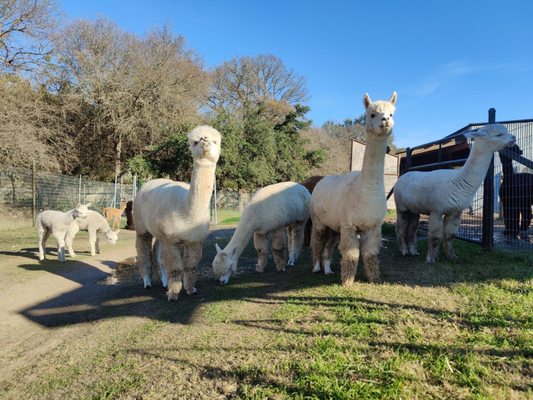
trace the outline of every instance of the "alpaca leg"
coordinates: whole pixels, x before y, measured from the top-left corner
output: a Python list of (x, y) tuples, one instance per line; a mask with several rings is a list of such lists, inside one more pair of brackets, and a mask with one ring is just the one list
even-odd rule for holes
[(51, 231), (47, 228), (41, 228), (40, 226), (39, 231), (39, 260), (43, 261), (46, 257), (46, 243), (51, 233)]
[(59, 262), (65, 262), (65, 241), (66, 231), (61, 231), (56, 234), (53, 235), (57, 238), (58, 252), (58, 258)]
[(137, 263), (141, 276), (143, 280), (144, 288), (152, 288), (152, 253), (152, 235), (147, 232), (143, 234), (137, 233), (136, 237), (136, 241)]
[(338, 243), (339, 237), (337, 233), (332, 231), (328, 229), (326, 237), (327, 237), (323, 252), (322, 253), (322, 264), (325, 271), (329, 271), (328, 274), (332, 274), (331, 267), (331, 262), (334, 249), (335, 245)]
[(163, 267), (163, 250), (161, 241), (156, 239), (153, 244), (152, 256), (152, 260), (153, 270), (156, 270), (158, 273), (163, 287), (167, 288), (168, 279), (165, 271)]
[(268, 261), (268, 239), (267, 235), (258, 232), (254, 232), (253, 238), (254, 244), (257, 254), (258, 258), (255, 271), (259, 273), (263, 273)]
[(95, 256), (97, 251), (99, 252), (99, 248), (98, 250), (96, 250), (96, 243), (98, 239), (97, 236), (97, 232), (94, 230), (89, 230), (89, 239), (91, 252), (91, 256)]
[[(321, 224), (317, 221), (314, 221), (312, 228), (311, 239), (311, 245), (313, 264), (313, 273), (317, 273), (320, 272), (321, 266), (321, 261), (325, 245), (325, 241), (327, 230), (326, 226)], [(324, 269), (325, 274), (329, 274), (333, 272), (331, 270), (328, 265), (328, 270)]]
[(305, 223), (294, 223), (290, 228), (289, 253), (289, 258), (288, 265), (293, 266), (296, 262), (300, 254), (303, 244), (304, 240), (305, 228)]
[(197, 266), (202, 256), (202, 242), (186, 242), (184, 246), (183, 268), (183, 281), (184, 287), (188, 294), (196, 294), (197, 290), (195, 286), (197, 279)]
[(509, 199), (509, 203), (507, 208), (504, 213), (504, 217), (507, 221), (506, 227), (507, 234), (514, 237), (518, 234), (519, 230), (519, 211), (517, 206)]
[(287, 238), (285, 226), (273, 232), (271, 245), (272, 249), (273, 257), (276, 268), (278, 272), (285, 272), (285, 265), (287, 262)]
[(344, 286), (349, 286), (355, 281), (356, 271), (360, 253), (360, 245), (357, 233), (349, 228), (341, 228), (339, 248), (342, 257), (341, 262), (341, 284)]
[(442, 237), (443, 231), (443, 225), (442, 216), (439, 214), (430, 214), (428, 222), (428, 252), (426, 258), (426, 263), (434, 263), (437, 258), (439, 250), (439, 244)]
[(449, 259), (453, 260), (458, 258), (454, 251), (453, 242), (453, 237), (457, 232), (459, 228), (461, 221), (461, 212), (453, 213), (454, 214), (445, 215), (443, 225), (444, 240), (445, 244), (444, 246), (445, 256)]
[(305, 224), (304, 233), (304, 244), (306, 247), (310, 247), (312, 230), (312, 221), (309, 217)]
[(182, 288), (183, 268), (183, 261), (177, 244), (166, 240), (162, 240), (163, 252), (163, 267), (168, 278), (167, 287), (167, 295), (168, 301), (174, 301), (178, 299), (178, 296)]
[(100, 248), (100, 240), (97, 230), (95, 233), (95, 250), (97, 254), (99, 254), (101, 253)]
[(65, 238), (65, 244), (70, 256), (75, 258), (76, 254), (73, 247), (73, 241), (75, 236), (79, 230), (79, 226), (74, 222), (75, 223), (71, 224)]
[(379, 259), (379, 252), (381, 244), (381, 223), (380, 225), (375, 226), (363, 234), (361, 238), (361, 251), (363, 259), (363, 268), (366, 276), (369, 282), (378, 282), (380, 278)]
[(287, 249), (288, 255), (287, 266), (294, 266), (295, 261), (293, 257), (293, 249), (295, 245), (294, 240), (295, 242), (295, 236), (294, 225), (290, 225), (285, 228), (287, 240)]
[(412, 214), (408, 211), (401, 211), (397, 210), (397, 214), (396, 227), (395, 226), (397, 240), (400, 253), (404, 256), (409, 254), (408, 248), (407, 237), (407, 233), (409, 224), (410, 214)]
[(531, 205), (529, 204), (524, 204), (523, 205), (524, 201), (523, 199), (522, 202), (520, 209), (520, 213), (521, 215), (519, 233), (521, 239), (527, 240), (529, 236), (528, 235), (528, 229), (531, 222), (532, 216)]
[(415, 256), (419, 255), (417, 248), (417, 240), (416, 236), (419, 224), (420, 214), (411, 213), (409, 220), (407, 229), (406, 234), (406, 239), (407, 243), (408, 251), (410, 255)]

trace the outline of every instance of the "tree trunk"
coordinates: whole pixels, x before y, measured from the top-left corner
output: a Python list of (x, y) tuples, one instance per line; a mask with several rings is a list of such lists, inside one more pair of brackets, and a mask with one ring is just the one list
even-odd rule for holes
[(122, 134), (119, 134), (118, 139), (116, 143), (115, 150), (115, 177), (119, 176), (121, 171), (121, 162), (122, 142)]

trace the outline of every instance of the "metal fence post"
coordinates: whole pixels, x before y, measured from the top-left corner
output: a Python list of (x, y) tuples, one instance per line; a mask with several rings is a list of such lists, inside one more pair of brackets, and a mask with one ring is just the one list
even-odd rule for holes
[(32, 226), (35, 227), (36, 217), (36, 169), (36, 165), (35, 160), (33, 160), (32, 165)]
[[(483, 194), (482, 232), (482, 247), (487, 250), (491, 250), (494, 245), (494, 240), (493, 236), (494, 232), (494, 156), (493, 156), (484, 181)], [(496, 110), (492, 107), (488, 112), (488, 124), (495, 124), (495, 116)]]

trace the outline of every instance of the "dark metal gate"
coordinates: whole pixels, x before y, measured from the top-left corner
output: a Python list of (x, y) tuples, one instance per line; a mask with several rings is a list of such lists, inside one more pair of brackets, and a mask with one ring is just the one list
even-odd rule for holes
[[(466, 132), (477, 129), (488, 123), (498, 123), (506, 126), (510, 133), (516, 136), (518, 145), (522, 154), (507, 149), (501, 152), (504, 158), (512, 159), (512, 170), (527, 175), (531, 175), (532, 186), (523, 185), (517, 190), (522, 198), (520, 204), (524, 206), (525, 199), (533, 198), (533, 174), (529, 174), (533, 168), (533, 119), (506, 121), (496, 121), (496, 110), (491, 108), (488, 113), (488, 122), (470, 124), (442, 139), (406, 149), (405, 156), (400, 158), (400, 175), (408, 171), (421, 170), (426, 171), (445, 168), (460, 168), (465, 162), (469, 155), (471, 142), (462, 135)], [(504, 222), (502, 204), (499, 195), (503, 177), (502, 163), (500, 157), (496, 155), (491, 163), (484, 181), (476, 193), (470, 207), (463, 212), (461, 225), (457, 234), (457, 238), (482, 245), (486, 249), (498, 247), (527, 249), (533, 251), (533, 237), (528, 234), (524, 235), (520, 238), (507, 231)], [(421, 227), (423, 228), (428, 219), (421, 218)]]

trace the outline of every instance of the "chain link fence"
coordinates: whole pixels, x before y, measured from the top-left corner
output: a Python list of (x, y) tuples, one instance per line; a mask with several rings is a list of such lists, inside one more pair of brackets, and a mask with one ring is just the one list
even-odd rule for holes
[(133, 199), (137, 190), (136, 184), (125, 184), (121, 182), (113, 183), (94, 181), (81, 177), (75, 177), (23, 168), (9, 167), (0, 169), (0, 229), (8, 229), (14, 226), (32, 225), (36, 215), (41, 211), (50, 209), (64, 211), (74, 208), (79, 203), (92, 203), (91, 208), (99, 212), (105, 207), (118, 207), (121, 201), (128, 201)]

